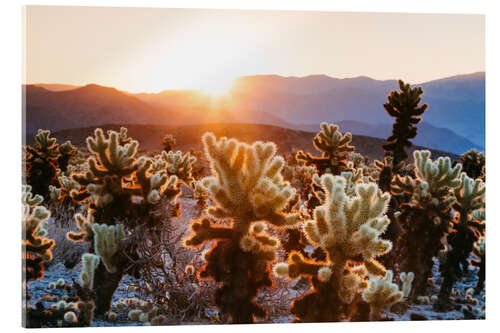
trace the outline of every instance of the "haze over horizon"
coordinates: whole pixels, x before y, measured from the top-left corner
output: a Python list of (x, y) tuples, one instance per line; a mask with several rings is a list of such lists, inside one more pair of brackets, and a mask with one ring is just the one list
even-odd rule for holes
[(416, 84), (447, 77), (484, 71), (484, 15), (349, 13), (331, 12), (193, 9), (27, 6), (25, 24), (27, 50), (24, 84), (54, 83), (78, 85), (93, 83), (130, 92), (159, 92), (165, 90), (200, 90), (206, 93), (219, 94), (227, 90), (236, 77), (262, 75), (296, 76), (325, 75), (336, 78), (347, 78), (365, 76), (378, 80), (401, 79)]

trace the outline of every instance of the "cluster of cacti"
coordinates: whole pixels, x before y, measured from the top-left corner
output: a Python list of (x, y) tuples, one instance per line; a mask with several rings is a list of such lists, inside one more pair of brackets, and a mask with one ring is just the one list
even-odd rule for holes
[(289, 255), (287, 264), (278, 264), (275, 268), (276, 274), (294, 279), (302, 276), (309, 277), (313, 288), (310, 293), (294, 301), (291, 310), (297, 321), (307, 322), (314, 321), (337, 321), (350, 318), (350, 309), (356, 306), (357, 296), (369, 286), (368, 276), (384, 276), (385, 268), (375, 259), (391, 250), (392, 244), (380, 237), (390, 223), (385, 214), (390, 195), (381, 192), (373, 182), (368, 184), (358, 183), (353, 185), (353, 191), (349, 191), (347, 184), (349, 178), (325, 174), (320, 179), (323, 192), (323, 204), (314, 209), (314, 220), (306, 222), (303, 229), (310, 242), (315, 245), (321, 247), (326, 254), (325, 261), (314, 261), (305, 259), (300, 253), (294, 252)]
[[(407, 161), (407, 152), (427, 104), (419, 105), (422, 90), (399, 81), (400, 92), (392, 91), (384, 108), (396, 119), (383, 161), (371, 161), (354, 150), (351, 133), (342, 134), (337, 125), (324, 123), (312, 143), (320, 153), (319, 157), (300, 151), (285, 160), (278, 155), (275, 143), (258, 141), (250, 144), (206, 133), (202, 137), (204, 156), (174, 150), (175, 140), (171, 134), (163, 137), (164, 150), (157, 154), (138, 150), (139, 143), (128, 136), (126, 128), (106, 133), (98, 127), (86, 141), (89, 154), (85, 156), (85, 149), (76, 150), (69, 142), (58, 146), (49, 132), (40, 130), (35, 139), (36, 145), (25, 148), (28, 181), (52, 198), (50, 208), (70, 208), (78, 229), (64, 234), (70, 241), (86, 243), (89, 247), (82, 251), (80, 279), (70, 284), (61, 279), (48, 285), (53, 294), (47, 293), (33, 306), (27, 306), (28, 327), (90, 326), (95, 316), (111, 322), (133, 322), (144, 325), (160, 325), (180, 322), (187, 317), (202, 318), (211, 322), (251, 323), (274, 316), (269, 300), (280, 296), (280, 311), (289, 311), (297, 322), (393, 320), (395, 314), (404, 314), (413, 304), (432, 305), (438, 311), (461, 307), (465, 318), (484, 317), (484, 307), (480, 309), (485, 276), (485, 193), (484, 154), (473, 150), (466, 153), (454, 165), (448, 156), (432, 160), (430, 151), (415, 150), (413, 164)], [(41, 205), (43, 197), (31, 194), (32, 187), (23, 185), (23, 256), (26, 282), (42, 278), (44, 274), (43, 262), (50, 259), (55, 242), (47, 237), (46, 225), (51, 212)], [(456, 283), (468, 273), (470, 265), (477, 267), (478, 283), (468, 290), (462, 299)], [(187, 237), (182, 223), (170, 223), (181, 214), (178, 199), (182, 195), (187, 202), (190, 227)], [(127, 297), (112, 303), (114, 293), (126, 274), (137, 278), (127, 288)], [(439, 295), (431, 293), (433, 269), (437, 258), (440, 262)], [(207, 161), (210, 167), (209, 177), (201, 177)], [(410, 319), (425, 319), (421, 314), (408, 313)], [(69, 294), (58, 298), (62, 290)]]
[(400, 162), (404, 162), (408, 156), (406, 149), (412, 145), (409, 139), (415, 138), (417, 134), (417, 128), (414, 126), (421, 121), (421, 116), (427, 108), (427, 104), (419, 105), (421, 101), (421, 96), (423, 93), (422, 87), (411, 88), (410, 84), (406, 84), (401, 80), (398, 82), (400, 91), (393, 91), (387, 96), (388, 102), (384, 104), (385, 111), (392, 117), (397, 118), (393, 126), (393, 131), (391, 136), (387, 138), (387, 143), (382, 146), (393, 158), (393, 165), (399, 171)]
[(313, 139), (313, 145), (318, 151), (322, 153), (322, 157), (316, 157), (302, 151), (297, 151), (296, 159), (304, 162), (306, 166), (314, 166), (319, 174), (330, 173), (336, 175), (340, 174), (343, 171), (348, 171), (347, 158), (347, 154), (354, 151), (354, 147), (350, 146), (352, 135), (348, 132), (344, 134), (341, 133), (337, 125), (325, 123), (324, 122), (320, 124), (321, 130)]
[(67, 167), (70, 158), (77, 154), (74, 146), (68, 141), (61, 145), (58, 145), (55, 138), (51, 137), (50, 131), (40, 129), (34, 138), (35, 144), (32, 146), (28, 145), (23, 147), (26, 182), (32, 186), (32, 190), (34, 194), (39, 194), (46, 198), (49, 196), (49, 186), (55, 183), (56, 177), (59, 170), (65, 171)]
[(52, 303), (48, 308), (41, 301), (37, 302), (35, 307), (27, 306), (26, 327), (75, 327), (90, 326), (94, 316), (93, 285), (94, 272), (99, 262), (99, 256), (87, 253), (82, 256), (82, 269), (79, 282), (73, 281), (72, 285), (65, 283), (64, 279), (59, 279), (56, 283), (52, 282), (49, 286), (50, 289), (56, 289), (65, 290), (68, 294), (60, 298), (56, 295), (46, 294), (41, 300)]
[[(215, 294), (215, 302), (223, 312), (230, 315), (233, 323), (252, 323), (256, 317), (266, 317), (266, 311), (254, 301), (260, 288), (272, 286), (269, 264), (276, 258), (276, 251), (279, 241), (266, 233), (265, 223), (278, 227), (292, 226), (298, 222), (299, 213), (284, 214), (282, 211), (294, 194), (294, 190), (283, 179), (281, 173), (284, 162), (282, 158), (276, 156), (276, 146), (272, 143), (257, 142), (251, 145), (239, 142), (234, 139), (221, 138), (217, 140), (213, 134), (207, 133), (202, 138), (206, 154), (211, 166), (212, 176), (202, 179), (203, 186), (209, 191), (211, 200), (216, 204), (207, 209), (208, 217), (193, 221), (191, 226), (192, 234), (184, 243), (189, 247), (197, 247), (208, 241), (217, 241), (205, 256), (206, 264), (198, 275), (203, 278), (211, 278), (222, 285)], [(231, 219), (231, 225), (218, 225), (216, 221)]]
[[(95, 130), (94, 137), (87, 138), (87, 145), (91, 155), (86, 162), (87, 168), (79, 173), (74, 173), (69, 177), (78, 184), (69, 192), (73, 199), (89, 205), (85, 215), (78, 212), (75, 216), (80, 232), (68, 232), (68, 238), (74, 241), (85, 241), (91, 243), (91, 251), (95, 253), (102, 259), (94, 275), (95, 303), (95, 313), (104, 315), (109, 309), (112, 296), (124, 274), (131, 274), (138, 276), (139, 268), (131, 264), (138, 259), (136, 229), (145, 227), (156, 241), (160, 241), (153, 230), (164, 224), (163, 215), (154, 214), (154, 206), (167, 205), (169, 217), (178, 215), (179, 204), (174, 201), (180, 193), (179, 184), (181, 176), (185, 182), (190, 182), (190, 165), (194, 160), (188, 155), (184, 156), (179, 153), (166, 153), (149, 158), (145, 157), (137, 157), (138, 142), (128, 137), (126, 129), (122, 128), (119, 132), (109, 131), (107, 138), (99, 127)], [(140, 235), (142, 240), (148, 235)]]

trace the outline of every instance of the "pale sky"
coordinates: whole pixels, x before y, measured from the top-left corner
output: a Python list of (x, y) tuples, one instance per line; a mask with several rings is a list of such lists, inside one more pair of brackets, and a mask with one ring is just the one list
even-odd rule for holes
[(275, 74), (285, 76), (302, 76), (322, 74), (340, 78), (364, 75), (377, 79), (403, 79), (411, 83), (420, 83), (448, 76), (485, 70), (485, 46), (484, 15), (400, 14), (289, 11), (254, 11), (191, 9), (28, 6), (26, 12), (26, 83), (57, 83), (81, 85), (95, 83), (133, 92), (157, 92), (167, 89), (199, 89), (208, 92), (220, 92), (229, 87), (233, 79), (240, 76), (262, 74)]

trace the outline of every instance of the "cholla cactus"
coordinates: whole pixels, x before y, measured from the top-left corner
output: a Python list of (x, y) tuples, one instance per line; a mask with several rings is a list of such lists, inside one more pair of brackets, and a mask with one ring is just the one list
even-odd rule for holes
[[(292, 226), (298, 222), (299, 213), (286, 214), (282, 212), (288, 202), (294, 195), (294, 190), (283, 179), (281, 173), (284, 162), (281, 157), (276, 156), (276, 146), (272, 143), (255, 142), (251, 145), (239, 142), (234, 139), (220, 138), (218, 141), (212, 133), (206, 133), (202, 138), (207, 158), (211, 163), (212, 176), (203, 179), (202, 182), (215, 206), (208, 207), (207, 212), (211, 218), (204, 218), (200, 221), (193, 221), (191, 226), (192, 234), (184, 243), (189, 247), (195, 247), (215, 239), (215, 244), (205, 256), (206, 264), (200, 273), (200, 277), (209, 277), (223, 284), (216, 292), (215, 302), (223, 312), (230, 314), (234, 323), (246, 323), (253, 322), (255, 316), (264, 317), (267, 313), (262, 307), (255, 303), (254, 299), (260, 288), (273, 285), (270, 276), (269, 263), (275, 259), (278, 240), (271, 237), (265, 231), (265, 223), (280, 227)], [(232, 226), (216, 225), (213, 220), (232, 219)]]
[[(301, 298), (294, 301), (291, 312), (301, 321), (338, 321), (345, 316), (346, 308), (367, 285), (366, 276), (381, 276), (385, 275), (385, 268), (375, 259), (391, 250), (392, 244), (388, 241), (381, 239), (380, 235), (386, 230), (389, 221), (385, 213), (390, 196), (386, 193), (382, 193), (374, 183), (365, 184), (359, 183), (354, 185), (354, 194), (350, 197), (348, 193), (347, 179), (342, 176), (334, 176), (326, 174), (320, 178), (321, 184), (324, 194), (323, 204), (314, 209), (314, 220), (306, 222), (303, 229), (310, 243), (322, 248), (326, 254), (326, 261), (316, 262), (304, 259), (299, 253), (294, 252), (290, 254), (288, 264), (278, 264), (275, 268), (275, 272), (279, 275), (285, 275), (293, 279), (302, 276), (310, 277), (313, 288), (312, 292)], [(320, 306), (329, 303), (328, 307)]]
[(51, 135), (50, 131), (46, 131), (39, 129), (37, 134), (34, 138), (36, 143), (32, 146), (24, 146), (25, 161), (24, 161), (26, 169), (26, 180), (28, 184), (32, 186), (33, 193), (42, 195), (44, 198), (48, 198), (48, 186), (54, 183), (57, 171), (57, 160), (59, 156), (58, 147), (56, 139), (50, 136)]
[[(107, 138), (101, 128), (97, 128), (94, 133), (95, 137), (87, 137), (87, 146), (92, 155), (85, 162), (85, 169), (78, 173), (73, 173), (70, 178), (78, 184), (69, 192), (74, 200), (88, 204), (86, 216), (79, 214), (75, 215), (80, 231), (68, 233), (67, 238), (76, 241), (85, 241), (91, 243), (91, 251), (99, 255), (102, 259), (94, 277), (95, 301), (95, 310), (97, 314), (103, 314), (108, 311), (113, 294), (124, 274), (131, 274), (138, 276), (140, 267), (133, 264), (138, 258), (138, 243), (147, 242), (149, 248), (152, 243), (161, 241), (160, 233), (166, 219), (179, 214), (179, 204), (174, 201), (180, 193), (178, 176), (170, 176), (167, 169), (168, 165), (160, 155), (150, 158), (137, 156), (138, 142), (128, 137), (126, 129), (122, 128), (119, 132), (109, 130)], [(137, 227), (141, 227), (140, 235), (135, 235)], [(189, 176), (189, 170), (185, 170), (183, 175)], [(156, 208), (162, 204), (161, 214)], [(131, 235), (125, 240), (125, 234)]]
[(457, 188), (460, 184), (460, 178), (461, 164), (456, 164), (453, 168), (449, 157), (439, 157), (435, 162), (430, 159), (431, 153), (427, 150), (418, 151), (414, 152), (416, 176), (416, 180), (409, 176), (403, 177), (397, 176), (392, 185), (392, 190), (394, 194), (413, 193), (413, 199), (423, 206), (436, 209), (445, 210), (449, 209), (456, 201), (455, 197), (450, 194), (450, 189)]
[(194, 184), (193, 199), (197, 200), (196, 201), (196, 207), (198, 211), (198, 215), (201, 215), (204, 210), (205, 210), (209, 197), (209, 193), (207, 189), (198, 181), (197, 180)]
[(82, 255), (82, 270), (80, 274), (81, 286), (90, 290), (94, 289), (93, 288), (95, 271), (99, 264), (100, 260), (99, 256), (90, 253), (86, 253)]
[(370, 304), (370, 320), (375, 321), (380, 320), (383, 312), (385, 308), (399, 302), (403, 297), (403, 292), (400, 291), (398, 285), (392, 282), (393, 278), (393, 272), (388, 269), (384, 278), (370, 278), (369, 287), (363, 291), (362, 296), (363, 300), (369, 304)]
[(484, 287), (485, 275), (485, 270), (486, 242), (484, 236), (474, 243), (473, 253), (477, 259), (472, 259), (471, 264), (479, 269), (478, 276), (478, 280), (474, 290), (475, 293), (478, 294), (482, 291)]
[[(393, 179), (392, 194), (405, 194), (411, 197), (410, 201), (399, 206), (400, 214), (398, 218), (405, 231), (397, 243), (397, 252), (400, 256), (397, 261), (401, 271), (419, 272), (415, 277), (411, 296), (428, 294), (429, 285), (428, 280), (432, 275), (433, 257), (437, 257), (442, 247), (441, 239), (446, 233), (452, 219), (451, 208), (456, 201), (453, 190), (460, 186), (460, 177), (461, 164), (452, 167), (451, 160), (447, 157), (441, 157), (434, 161), (430, 160), (430, 151), (414, 151), (415, 165), (415, 179), (410, 176), (402, 177), (398, 176)], [(412, 255), (402, 255), (410, 252)]]
[(123, 240), (124, 234), (123, 225), (109, 226), (105, 224), (99, 224), (95, 223), (91, 226), (94, 233), (94, 246), (96, 253), (102, 260), (107, 270), (111, 273), (115, 273), (117, 269), (114, 265), (112, 260), (114, 255), (117, 253), (121, 246), (122, 238)]
[(464, 275), (468, 270), (469, 263), (468, 259), (474, 248), (474, 244), (479, 240), (482, 235), (484, 228), (484, 224), (481, 220), (474, 219), (474, 216), (481, 218), (483, 214), (479, 213), (484, 207), (485, 187), (483, 181), (479, 178), (475, 180), (468, 177), (466, 173), (462, 173), (459, 187), (455, 188), (454, 192), (456, 200), (454, 208), (458, 213), (453, 224), (453, 229), (447, 236), (447, 243), (451, 246), (451, 250), (446, 252), (440, 266), (440, 270), (443, 277), (439, 295), (439, 302), (435, 305), (439, 309), (447, 309), (451, 292), (456, 281)]
[(168, 152), (172, 151), (176, 143), (176, 141), (173, 135), (171, 134), (166, 134), (162, 139), (162, 143), (164, 151), (168, 153)]
[(297, 160), (304, 161), (306, 166), (315, 166), (318, 173), (321, 175), (325, 173), (330, 173), (337, 175), (344, 171), (348, 171), (347, 159), (347, 154), (354, 151), (354, 147), (349, 145), (352, 139), (352, 134), (348, 132), (344, 134), (340, 132), (337, 125), (324, 122), (320, 124), (322, 130), (313, 138), (313, 144), (316, 149), (322, 153), (322, 157), (315, 157), (308, 153), (304, 153), (303, 151), (298, 151), (296, 157)]
[(417, 128), (414, 126), (421, 121), (421, 116), (427, 108), (427, 104), (419, 105), (423, 91), (421, 87), (411, 88), (410, 84), (406, 84), (400, 80), (398, 81), (400, 92), (393, 91), (387, 96), (388, 102), (384, 104), (385, 111), (392, 117), (397, 118), (393, 126), (393, 131), (391, 136), (387, 138), (387, 143), (382, 146), (393, 158), (393, 165), (398, 168), (402, 165), (399, 163), (406, 160), (408, 156), (405, 149), (411, 147), (412, 143), (408, 140), (415, 138), (417, 134)]
[(165, 160), (167, 164), (166, 168), (168, 175), (174, 175), (178, 177), (178, 179), (185, 183), (186, 185), (190, 186), (194, 180), (192, 176), (192, 168), (193, 164), (197, 159), (189, 153), (183, 153), (180, 151), (175, 152), (169, 151), (168, 153), (164, 151), (161, 156)]
[(64, 202), (66, 203), (70, 201), (72, 193), (78, 193), (81, 189), (80, 184), (75, 181), (70, 177), (69, 177), (64, 174), (60, 174), (57, 178), (59, 184), (59, 188), (53, 185), (49, 185), (49, 191), (51, 200), (55, 202)]
[(22, 185), (22, 226), (23, 238), (22, 242), (23, 256), (23, 272), (26, 283), (26, 293), (28, 293), (27, 285), (28, 281), (41, 279), (44, 275), (44, 266), (43, 262), (52, 260), (52, 255), (51, 250), (55, 244), (54, 240), (47, 238), (47, 232), (44, 225), (50, 216), (50, 211), (40, 205), (43, 201), (43, 197), (39, 195), (33, 195), (31, 192), (31, 186), (27, 185)]
[(485, 168), (485, 156), (484, 152), (479, 152), (475, 149), (471, 149), (465, 153), (460, 156), (460, 161), (463, 167), (463, 170), (467, 175), (473, 179), (480, 178), (484, 181), (485, 173), (484, 174)]
[(62, 144), (57, 147), (59, 155), (57, 160), (58, 166), (59, 169), (63, 172), (65, 172), (68, 166), (70, 159), (77, 155), (77, 149), (72, 145), (70, 141), (66, 141), (66, 142)]
[(406, 298), (409, 296), (412, 287), (412, 283), (414, 279), (414, 275), (415, 276), (413, 272), (407, 272), (409, 273), (403, 272), (402, 271), (399, 275), (399, 277), (403, 285), (402, 286), (403, 297)]

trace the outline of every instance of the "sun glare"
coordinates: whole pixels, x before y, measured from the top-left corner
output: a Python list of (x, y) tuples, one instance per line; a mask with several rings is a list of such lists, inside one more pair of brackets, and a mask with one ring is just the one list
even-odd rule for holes
[(213, 81), (206, 84), (199, 88), (199, 90), (203, 93), (215, 98), (216, 97), (220, 97), (224, 95), (229, 91), (233, 84), (234, 79), (228, 80), (224, 80), (220, 79), (222, 80)]

